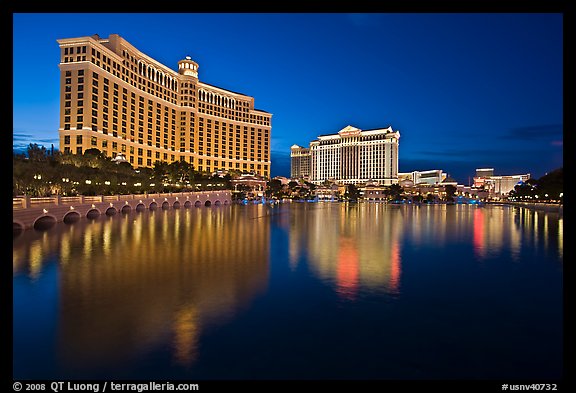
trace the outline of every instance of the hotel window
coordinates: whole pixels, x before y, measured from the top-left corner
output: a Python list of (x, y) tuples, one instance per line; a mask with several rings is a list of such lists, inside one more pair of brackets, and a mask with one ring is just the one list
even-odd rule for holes
[(64, 144), (70, 144), (70, 137), (71, 136), (68, 135), (64, 136)]
[(76, 144), (82, 144), (82, 135), (78, 135), (76, 138)]

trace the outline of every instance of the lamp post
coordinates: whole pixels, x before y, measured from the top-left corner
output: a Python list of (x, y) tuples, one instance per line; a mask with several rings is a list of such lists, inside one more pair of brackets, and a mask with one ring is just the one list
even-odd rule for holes
[(33, 184), (32, 190), (33, 188), (33, 193), (40, 195), (40, 186), (41, 182), (40, 181), (42, 178), (41, 174), (35, 174), (33, 177), (34, 179), (32, 186)]
[(68, 191), (68, 187), (70, 180), (69, 178), (63, 177), (62, 180), (63, 185), (62, 190), (63, 188), (63, 194), (66, 195), (67, 195)]

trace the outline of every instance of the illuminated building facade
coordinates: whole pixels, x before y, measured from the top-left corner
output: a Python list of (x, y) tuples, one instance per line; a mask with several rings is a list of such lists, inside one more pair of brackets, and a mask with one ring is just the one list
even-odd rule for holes
[(297, 179), (300, 178), (308, 179), (310, 175), (310, 149), (296, 145), (291, 146), (291, 178)]
[(430, 185), (442, 183), (448, 175), (441, 170), (428, 170), (426, 171), (414, 171), (406, 173), (398, 173), (399, 183), (408, 180), (414, 185), (419, 184), (430, 184)]
[(142, 53), (117, 34), (111, 34), (107, 39), (97, 36), (58, 39), (61, 57), (59, 66), (61, 75), (60, 114), (60, 151), (81, 155), (87, 149), (96, 148), (111, 158), (121, 153), (133, 167), (152, 167), (156, 161), (172, 162), (181, 160), (193, 164), (196, 170), (210, 172), (224, 169), (258, 173), (266, 177), (270, 176), (270, 160), (271, 114), (253, 107), (255, 98), (198, 81), (198, 64), (189, 57), (179, 61), (177, 72)]
[(392, 127), (381, 129), (361, 130), (351, 126), (347, 126), (336, 134), (322, 135), (310, 143), (310, 181), (317, 184), (321, 184), (326, 180), (334, 181), (340, 184), (357, 184), (369, 181), (375, 181), (383, 185), (389, 185), (398, 183), (398, 147), (400, 135), (398, 131), (393, 131)]
[(530, 174), (508, 175), (502, 175), (494, 176), (494, 168), (486, 168), (482, 169), (477, 169), (474, 179), (474, 187), (478, 188), (482, 188), (487, 191), (493, 196), (497, 195), (502, 196), (506, 195), (514, 189), (515, 185), (526, 181), (530, 178)]

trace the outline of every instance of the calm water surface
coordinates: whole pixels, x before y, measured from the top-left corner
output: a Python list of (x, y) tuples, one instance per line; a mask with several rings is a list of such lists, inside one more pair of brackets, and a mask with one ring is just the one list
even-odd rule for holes
[(503, 206), (397, 206), (373, 204), (291, 204), (270, 206), (259, 205), (148, 211), (80, 221), (71, 225), (60, 223), (46, 232), (28, 230), (13, 240), (13, 355), (15, 379), (426, 379), (555, 379), (563, 377), (563, 219), (556, 214)]

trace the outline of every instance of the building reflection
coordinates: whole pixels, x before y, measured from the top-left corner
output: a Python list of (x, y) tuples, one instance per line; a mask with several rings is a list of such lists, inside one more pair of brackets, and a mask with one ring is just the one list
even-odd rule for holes
[(344, 300), (355, 300), (360, 290), (370, 291), (381, 290), (394, 294), (398, 292), (400, 286), (401, 266), (401, 248), (399, 244), (403, 229), (402, 209), (385, 205), (375, 204), (359, 206), (350, 206), (343, 204), (324, 204), (317, 208), (305, 208), (294, 210), (290, 224), (290, 263), (294, 266), (304, 253), (312, 270), (320, 277), (333, 283), (336, 291)]
[(513, 260), (518, 261), (521, 256), (522, 248), (528, 246), (533, 250), (543, 249), (548, 250), (556, 248), (561, 259), (563, 254), (563, 243), (562, 239), (563, 225), (562, 217), (558, 217), (558, 213), (552, 213), (520, 207), (495, 206), (489, 209), (483, 208), (477, 208), (472, 212), (474, 253), (477, 259), (482, 260), (502, 252), (508, 252)]
[(336, 276), (337, 292), (347, 299), (354, 300), (355, 298), (358, 287), (359, 275), (359, 258), (356, 244), (353, 238), (343, 237), (342, 236), (338, 253), (338, 256)]
[(66, 225), (59, 225), (45, 233), (26, 233), (14, 241), (13, 274), (27, 274), (32, 278), (39, 275), (43, 264), (50, 260), (50, 255), (58, 255), (61, 261), (59, 278), (60, 304), (58, 354), (67, 367), (80, 370), (117, 367), (133, 356), (161, 349), (167, 339), (171, 340), (173, 361), (184, 366), (192, 365), (197, 355), (199, 334), (210, 326), (223, 323), (247, 306), (252, 299), (266, 289), (269, 271), (269, 220), (254, 220), (246, 210), (228, 208), (200, 209), (161, 210), (108, 217)]
[(556, 249), (561, 259), (563, 254), (563, 219), (555, 213), (505, 206), (480, 207), (467, 205), (397, 206), (378, 204), (347, 205), (343, 204), (320, 204), (311, 206), (301, 206), (293, 210), (289, 224), (289, 254), (290, 264), (294, 269), (301, 260), (307, 260), (313, 272), (323, 279), (333, 283), (335, 289), (342, 298), (354, 300), (360, 291), (382, 289), (389, 293), (398, 293), (401, 284), (402, 262), (402, 241), (408, 241), (403, 247), (421, 248), (429, 251), (427, 258), (432, 260), (452, 247), (467, 247), (471, 244), (474, 259), (481, 262), (503, 253), (508, 254), (512, 260), (520, 261), (523, 249)]

